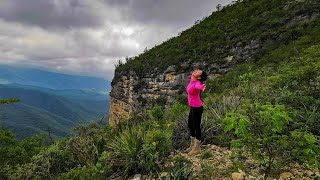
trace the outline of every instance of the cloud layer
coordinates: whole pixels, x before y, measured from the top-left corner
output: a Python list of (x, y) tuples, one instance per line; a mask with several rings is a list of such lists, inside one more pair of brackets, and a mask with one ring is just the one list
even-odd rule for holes
[(111, 80), (113, 75), (114, 67), (114, 62), (127, 56), (134, 56), (140, 53), (147, 47), (149, 48), (164, 41), (169, 38), (176, 35), (181, 31), (191, 26), (195, 21), (211, 14), (218, 3), (225, 4), (232, 2), (229, 0), (201, 0), (197, 1), (191, 0), (44, 0), (1, 0), (0, 3), (0, 64), (4, 64), (21, 65), (42, 68), (61, 72), (102, 77)]

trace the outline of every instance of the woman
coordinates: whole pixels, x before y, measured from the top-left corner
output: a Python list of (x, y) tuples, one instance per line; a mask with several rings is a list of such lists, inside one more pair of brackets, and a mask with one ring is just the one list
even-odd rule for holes
[(205, 81), (207, 77), (206, 73), (200, 70), (196, 70), (192, 73), (190, 82), (187, 87), (188, 99), (188, 103), (190, 107), (190, 109), (188, 121), (188, 125), (190, 132), (191, 142), (190, 147), (186, 150), (188, 153), (188, 155), (195, 155), (199, 153), (200, 152), (201, 134), (200, 123), (201, 125), (201, 119), (203, 111), (203, 106), (201, 101), (200, 96), (201, 91), (204, 91), (206, 87), (207, 86), (203, 84), (203, 81)]

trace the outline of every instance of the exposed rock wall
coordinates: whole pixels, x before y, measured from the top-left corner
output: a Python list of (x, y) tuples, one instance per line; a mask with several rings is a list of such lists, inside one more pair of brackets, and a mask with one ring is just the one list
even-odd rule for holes
[(232, 69), (237, 64), (241, 62), (253, 59), (255, 54), (262, 46), (262, 42), (259, 40), (254, 40), (249, 43), (239, 43), (232, 47), (224, 47), (225, 49), (229, 49), (229, 55), (219, 60), (213, 60), (213, 62), (209, 64), (202, 62), (190, 62), (186, 61), (180, 64), (179, 68), (170, 65), (163, 73), (155, 73), (151, 72), (140, 77), (134, 72), (127, 73), (121, 72), (116, 73), (112, 83), (112, 89), (110, 93), (111, 98), (109, 124), (112, 125), (116, 124), (120, 119), (128, 117), (131, 111), (140, 110), (144, 108), (150, 108), (155, 104), (161, 104), (170, 105), (175, 102), (179, 95), (185, 93), (185, 88), (188, 83), (190, 78), (191, 70), (198, 69), (204, 69), (209, 75), (209, 80), (215, 77), (226, 73)]
[(229, 55), (223, 58), (214, 60), (209, 64), (205, 62), (196, 62), (184, 61), (177, 67), (173, 65), (168, 67), (165, 71), (158, 73), (151, 72), (140, 78), (135, 72), (116, 72), (115, 77), (112, 83), (112, 89), (110, 93), (111, 99), (109, 124), (113, 125), (120, 120), (119, 119), (128, 117), (131, 111), (138, 110), (145, 108), (150, 108), (155, 104), (162, 104), (169, 105), (175, 102), (179, 95), (185, 93), (185, 88), (188, 83), (190, 78), (191, 70), (198, 69), (204, 69), (209, 75), (209, 79), (226, 73), (232, 69), (235, 65), (245, 61), (249, 61), (255, 58), (255, 54), (259, 52), (263, 44), (262, 40), (256, 39), (258, 40), (253, 40), (248, 43), (239, 43), (234, 46), (228, 47), (220, 47), (229, 51)]
[[(112, 89), (110, 93), (111, 100), (110, 101), (110, 111), (109, 124), (112, 126), (116, 124), (121, 118), (125, 118), (129, 116), (130, 112), (136, 110), (140, 110), (146, 108), (150, 108), (156, 104), (170, 105), (174, 103), (180, 94), (186, 94), (185, 91), (186, 86), (189, 82), (191, 71), (180, 72), (174, 68), (176, 66), (169, 66), (163, 73), (157, 74), (150, 74), (143, 76), (145, 77), (139, 78), (135, 73), (123, 74), (117, 74), (114, 76), (119, 76), (118, 80), (113, 82)], [(214, 64), (210, 66), (213, 70), (209, 71), (209, 78), (213, 78), (218, 75), (223, 74), (230, 70), (233, 67), (231, 59), (227, 64), (218, 66)], [(191, 69), (198, 69), (196, 68), (205, 69), (209, 67), (206, 64), (194, 63), (189, 66), (191, 67), (195, 67)]]
[(110, 94), (111, 98), (110, 105), (110, 113), (109, 124), (113, 125), (119, 121), (119, 119), (128, 117), (131, 111), (144, 108), (150, 108), (153, 104), (157, 103), (172, 104), (177, 96), (178, 95), (179, 87), (184, 87), (187, 82), (188, 76), (184, 73), (177, 74), (173, 72), (166, 72), (166, 73), (140, 78), (132, 74), (130, 75), (122, 75), (120, 81), (114, 83)]

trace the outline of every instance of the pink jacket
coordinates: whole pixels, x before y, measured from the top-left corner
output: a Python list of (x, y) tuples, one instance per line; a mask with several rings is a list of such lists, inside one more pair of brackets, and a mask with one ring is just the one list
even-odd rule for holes
[(200, 97), (200, 90), (202, 90), (204, 89), (204, 85), (198, 80), (190, 80), (190, 82), (187, 87), (186, 90), (188, 94), (188, 103), (190, 107), (201, 107), (202, 105), (202, 103)]

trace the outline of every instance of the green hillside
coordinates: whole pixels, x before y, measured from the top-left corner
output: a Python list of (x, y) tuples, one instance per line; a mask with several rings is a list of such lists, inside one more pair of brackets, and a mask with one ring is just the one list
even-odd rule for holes
[(69, 119), (76, 122), (85, 122), (90, 118), (89, 114), (91, 114), (87, 110), (80, 106), (67, 100), (66, 98), (49, 93), (43, 92), (38, 90), (30, 89), (29, 90), (27, 86), (23, 87), (17, 87), (5, 85), (0, 85), (0, 97), (5, 98), (15, 97), (19, 99), (24, 103), (28, 105), (43, 109), (58, 115), (64, 118)]
[[(104, 90), (74, 89), (69, 89), (59, 90), (33, 86), (17, 84), (8, 84), (6, 85), (2, 85), (3, 88), (12, 88), (16, 89), (15, 91), (19, 90), (22, 91), (27, 91), (23, 93), (31, 96), (35, 93), (40, 92), (45, 95), (49, 95), (55, 98), (59, 98), (65, 101), (70, 104), (71, 103), (78, 108), (86, 109), (82, 112), (86, 113), (90, 113), (90, 117), (99, 118), (108, 113), (109, 109), (109, 103), (110, 99), (109, 96), (108, 91)], [(9, 93), (4, 90), (3, 94)], [(42, 104), (38, 105), (42, 108)], [(14, 93), (10, 93), (11, 96)], [(59, 112), (56, 114), (60, 115)], [(30, 93), (30, 91), (33, 92), (34, 93)], [(1, 92), (0, 95), (1, 97)], [(83, 119), (86, 120), (88, 119)]]
[(20, 100), (18, 104), (2, 106), (0, 109), (0, 124), (13, 130), (18, 138), (24, 138), (36, 133), (48, 133), (48, 128), (50, 128), (50, 132), (57, 137), (63, 137), (66, 135), (71, 133), (72, 128), (76, 125), (89, 122), (93, 120), (96, 120), (108, 115), (109, 100), (107, 96), (108, 95), (95, 93), (88, 90), (56, 90), (38, 87), (15, 84), (8, 85), (0, 85), (0, 98), (3, 99), (14, 97)]
[[(143, 110), (132, 113), (128, 119), (124, 119), (114, 127), (102, 126), (96, 123), (78, 127), (75, 131), (75, 136), (66, 138), (47, 146), (42, 146), (43, 139), (36, 136), (22, 141), (15, 141), (12, 133), (2, 128), (0, 132), (0, 152), (3, 156), (0, 166), (0, 178), (9, 179), (128, 179), (138, 174), (150, 179), (229, 179), (240, 170), (245, 172), (243, 179), (319, 179), (320, 159), (320, 12), (320, 0), (243, 0), (214, 13), (180, 35), (134, 58), (130, 58), (126, 64), (118, 64), (113, 83), (130, 70), (142, 75), (151, 69), (161, 72), (169, 66), (174, 64), (178, 67), (184, 62), (204, 62), (209, 67), (215, 63), (224, 64), (225, 57), (239, 55), (236, 62), (232, 62), (233, 69), (227, 73), (207, 82), (207, 90), (203, 92), (204, 110), (201, 126), (202, 130), (202, 152), (195, 156), (186, 155), (183, 151), (189, 144), (189, 137), (187, 121), (189, 107), (179, 102), (168, 109), (157, 105), (150, 110)], [(253, 42), (260, 47), (247, 51), (249, 45)], [(16, 150), (23, 144), (28, 148), (32, 143), (34, 148)], [(9, 157), (21, 157), (13, 160)], [(22, 154), (28, 154), (28, 156), (17, 156)]]
[(49, 130), (53, 138), (60, 138), (71, 134), (71, 130), (77, 123), (70, 120), (66, 119), (44, 110), (45, 109), (38, 108), (21, 103), (13, 104), (2, 105), (0, 109), (0, 124), (8, 128), (13, 130), (14, 133), (18, 135), (17, 138), (22, 139), (30, 136), (34, 134), (38, 134), (43, 133), (48, 134)]
[[(181, 66), (185, 61), (189, 64), (196, 62), (201, 63), (205, 62), (208, 66), (215, 63), (220, 64), (225, 64), (227, 56), (235, 56), (238, 61), (233, 64), (238, 64), (244, 62), (256, 62), (262, 59), (262, 57), (281, 47), (289, 45), (299, 39), (303, 39), (303, 44), (293, 47), (279, 58), (272, 58), (271, 62), (278, 62), (291, 55), (287, 53), (294, 53), (300, 50), (301, 46), (304, 44), (308, 46), (316, 43), (319, 35), (319, 2), (312, 0), (297, 1), (293, 0), (255, 0), (251, 1), (246, 0), (224, 8), (220, 11), (214, 13), (210, 16), (200, 21), (200, 23), (189, 29), (184, 31), (178, 36), (171, 39), (159, 45), (136, 57), (128, 58), (125, 64), (120, 63), (115, 70), (116, 74), (113, 81), (117, 81), (119, 77), (129, 71), (133, 71), (141, 75), (154, 71), (161, 72), (171, 65), (176, 65), (176, 71), (183, 71), (193, 69), (193, 66)], [(245, 47), (253, 44), (258, 46), (256, 51), (245, 52)], [(244, 49), (242, 54), (237, 48)]]

